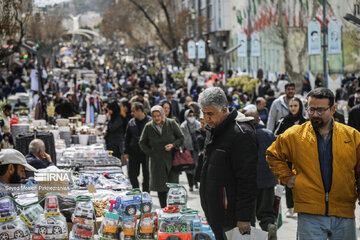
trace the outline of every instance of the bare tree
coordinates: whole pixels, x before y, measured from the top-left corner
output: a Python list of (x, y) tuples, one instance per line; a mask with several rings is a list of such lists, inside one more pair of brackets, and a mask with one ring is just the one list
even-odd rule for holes
[(53, 42), (61, 37), (65, 31), (65, 30), (62, 25), (62, 17), (45, 15), (42, 20), (39, 16), (30, 17), (28, 23), (28, 30), (26, 34), (27, 39), (39, 44), (39, 45), (44, 46), (45, 46)]
[[(128, 36), (129, 44), (132, 46), (137, 45), (138, 49), (141, 46), (147, 45), (147, 39), (151, 38), (155, 38), (168, 50), (178, 47), (183, 41), (189, 26), (193, 26), (195, 21), (191, 19), (191, 12), (187, 9), (183, 10), (182, 12), (175, 14), (174, 9), (175, 0), (121, 0), (117, 3), (110, 6), (105, 13), (101, 28), (101, 33), (109, 39), (113, 40), (114, 32), (121, 32)], [(209, 21), (204, 17), (199, 17), (198, 19), (199, 33), (209, 25)], [(177, 51), (173, 51), (173, 60), (176, 65), (180, 65), (178, 57)]]
[[(289, 76), (292, 81), (296, 84), (297, 88), (301, 87), (302, 81), (304, 76), (306, 72), (306, 66), (308, 59), (307, 53), (308, 45), (308, 39), (307, 28), (305, 28), (304, 35), (304, 41), (302, 47), (298, 53), (297, 57), (299, 69), (298, 73), (294, 69), (294, 64), (290, 56), (290, 44), (289, 39), (290, 29), (288, 25), (287, 20), (284, 16), (287, 14), (290, 15), (285, 8), (286, 0), (278, 0), (277, 5), (278, 9), (279, 23), (277, 27), (276, 25), (277, 33), (278, 37), (280, 38), (284, 53), (284, 62), (285, 70)], [(313, 19), (316, 15), (318, 9), (320, 5), (318, 0), (311, 0), (312, 5), (311, 8), (310, 19)], [(304, 14), (307, 10), (302, 8)]]
[(24, 4), (22, 0), (2, 0), (0, 3), (0, 36), (1, 38), (0, 43), (5, 43), (9, 46), (6, 48), (0, 48), (0, 61), (18, 51), (22, 43), (22, 41), (25, 35), (25, 25), (26, 21), (30, 14), (31, 10), (30, 8), (25, 9)]

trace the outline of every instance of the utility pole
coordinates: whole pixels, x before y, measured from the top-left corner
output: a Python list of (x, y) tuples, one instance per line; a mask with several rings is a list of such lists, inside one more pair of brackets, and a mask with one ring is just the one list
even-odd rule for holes
[(199, 64), (198, 49), (198, 34), (199, 36), (198, 29), (198, 7), (197, 0), (193, 0), (194, 18), (194, 40), (196, 44), (195, 45), (195, 64), (197, 68), (199, 68)]
[(326, 0), (322, 0), (323, 10), (323, 67), (325, 82), (325, 86), (328, 87), (327, 69), (327, 57), (326, 53), (327, 49), (326, 36), (327, 29), (326, 24)]
[(210, 43), (210, 48), (211, 48), (220, 53), (223, 57), (224, 74), (225, 78), (225, 85), (227, 81), (228, 65), (228, 61), (231, 53), (241, 46), (242, 44), (240, 43), (231, 48), (226, 50), (225, 51), (219, 48), (218, 47), (211, 44)]
[(248, 15), (248, 26), (247, 43), (247, 62), (248, 72), (250, 75), (251, 61), (251, 29), (251, 0), (249, 0)]

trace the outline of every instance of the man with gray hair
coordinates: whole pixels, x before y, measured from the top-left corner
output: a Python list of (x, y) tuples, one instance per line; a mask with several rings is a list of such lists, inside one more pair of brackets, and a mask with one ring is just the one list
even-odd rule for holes
[(253, 117), (246, 117), (242, 114), (236, 111), (229, 112), (226, 95), (222, 89), (218, 87), (213, 87), (207, 89), (200, 94), (198, 101), (204, 115), (204, 119), (207, 125), (207, 136), (205, 142), (205, 154), (200, 183), (200, 194), (202, 207), (217, 240), (226, 239), (225, 232), (233, 228), (237, 227), (241, 234), (249, 232), (251, 228), (251, 220), (254, 212), (257, 193), (257, 179), (256, 179), (258, 151), (258, 145), (254, 127), (252, 123)]
[(35, 139), (30, 142), (29, 147), (29, 153), (25, 157), (28, 163), (32, 166), (37, 169), (41, 169), (46, 168), (49, 166), (54, 165), (51, 159), (50, 155), (45, 152), (45, 146), (44, 142), (40, 139)]

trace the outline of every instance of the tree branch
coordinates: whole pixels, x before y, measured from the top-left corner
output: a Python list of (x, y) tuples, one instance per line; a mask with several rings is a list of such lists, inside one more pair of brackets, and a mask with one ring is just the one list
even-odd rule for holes
[(163, 10), (168, 24), (166, 25), (168, 25), (168, 29), (173, 45), (173, 47), (176, 47), (176, 41), (172, 26), (172, 23), (170, 17), (169, 12), (163, 0), (158, 0), (158, 2)]
[(159, 37), (164, 44), (170, 49), (171, 49), (171, 46), (166, 40), (162, 34), (159, 28), (152, 18), (151, 18), (147, 12), (144, 8), (144, 7), (139, 4), (138, 4), (136, 0), (127, 0), (129, 1), (144, 14), (145, 17), (155, 29)]

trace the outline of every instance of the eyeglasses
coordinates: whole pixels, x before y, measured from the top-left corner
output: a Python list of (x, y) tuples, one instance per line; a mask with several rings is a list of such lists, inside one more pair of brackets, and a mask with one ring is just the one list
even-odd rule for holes
[(313, 115), (315, 112), (316, 110), (316, 113), (320, 116), (331, 107), (323, 108), (308, 108), (310, 107), (306, 108), (306, 112), (307, 110), (308, 114)]

